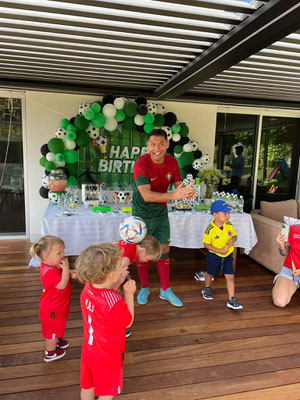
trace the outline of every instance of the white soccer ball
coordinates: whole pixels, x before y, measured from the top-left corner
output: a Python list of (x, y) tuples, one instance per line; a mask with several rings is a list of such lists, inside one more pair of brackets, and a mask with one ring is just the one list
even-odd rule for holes
[(191, 151), (196, 151), (200, 149), (200, 145), (199, 142), (195, 141), (190, 141), (189, 144), (192, 145), (193, 150)]
[(157, 113), (164, 114), (166, 113), (166, 107), (164, 105), (160, 104), (156, 104), (157, 109)]
[(120, 203), (124, 203), (126, 199), (126, 195), (125, 192), (118, 192), (118, 195), (117, 196)]
[(49, 189), (49, 175), (43, 174), (42, 179), (42, 186), (46, 188), (47, 189)]
[(58, 201), (58, 197), (57, 193), (53, 192), (50, 190), (49, 189), (48, 196), (49, 200), (54, 203), (56, 203)]
[(90, 103), (81, 103), (78, 108), (78, 114), (83, 116), (85, 111), (88, 109), (90, 109), (91, 105)]
[(165, 131), (167, 135), (167, 139), (170, 140), (171, 140), (173, 134), (171, 128), (167, 126), (163, 126), (161, 129)]
[(119, 230), (120, 236), (122, 240), (128, 243), (138, 243), (142, 241), (146, 235), (147, 231), (147, 228), (145, 223), (141, 218), (134, 216), (133, 216), (123, 219), (120, 225)]
[(97, 139), (99, 137), (100, 133), (100, 129), (97, 127), (95, 127), (91, 122), (87, 130), (86, 131), (92, 140), (93, 139)]
[(148, 103), (147, 105), (148, 109), (148, 113), (155, 115), (157, 112), (157, 107), (155, 103)]
[(201, 159), (204, 164), (207, 164), (210, 160), (210, 158), (208, 154), (203, 154), (205, 155), (202, 155)]
[(65, 139), (66, 135), (66, 131), (67, 133), (66, 129), (61, 128), (57, 128), (59, 129), (56, 129), (55, 134), (56, 137), (60, 139)]
[(203, 163), (201, 159), (200, 158), (195, 160), (194, 161), (192, 165), (194, 169), (200, 171), (204, 164)]

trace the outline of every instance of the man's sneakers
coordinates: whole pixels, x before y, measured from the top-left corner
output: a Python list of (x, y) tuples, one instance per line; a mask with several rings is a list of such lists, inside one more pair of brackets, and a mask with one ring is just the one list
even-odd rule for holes
[(183, 305), (183, 304), (177, 296), (172, 292), (171, 288), (169, 288), (165, 290), (160, 289), (160, 294), (159, 296), (161, 299), (169, 301), (173, 306), (178, 307), (182, 307)]
[(45, 350), (44, 355), (44, 361), (47, 362), (51, 362), (60, 359), (64, 357), (66, 353), (66, 350), (62, 348), (58, 347), (55, 350), (51, 351), (49, 351)]
[(149, 287), (142, 287), (137, 297), (137, 301), (139, 305), (144, 305), (148, 303), (148, 299), (150, 291), (149, 292)]
[(204, 287), (202, 290), (202, 294), (204, 299), (209, 300), (213, 300), (213, 297), (210, 287)]
[(62, 348), (60, 349), (65, 349), (69, 347), (69, 342), (63, 338), (59, 338), (57, 341), (57, 347)]
[(232, 309), (237, 310), (243, 309), (243, 306), (239, 303), (235, 297), (230, 297), (232, 298), (227, 301), (227, 307)]
[(126, 338), (130, 337), (132, 333), (132, 331), (128, 328), (126, 328)]

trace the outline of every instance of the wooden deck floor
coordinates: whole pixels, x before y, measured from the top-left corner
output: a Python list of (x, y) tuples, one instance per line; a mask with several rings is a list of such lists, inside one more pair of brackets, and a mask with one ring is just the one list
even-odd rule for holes
[[(244, 306), (244, 311), (229, 311), (225, 306), (226, 292), (224, 278), (219, 275), (213, 285), (214, 301), (204, 301), (200, 292), (202, 285), (193, 279), (194, 270), (204, 269), (205, 259), (197, 250), (171, 249), (172, 287), (184, 303), (183, 309), (177, 309), (158, 298), (159, 284), (157, 274), (153, 265), (150, 274), (151, 290), (150, 301), (147, 306), (137, 306), (132, 336), (127, 341), (127, 350), (124, 369), (124, 389), (120, 399), (127, 400), (172, 400), (176, 399), (195, 400), (206, 399), (215, 400), (300, 399), (300, 299), (297, 293), (288, 307), (281, 309), (272, 305), (271, 294), (273, 274), (245, 257), (238, 257), (236, 279), (237, 297)], [(0, 241), (0, 400), (50, 400), (54, 399), (79, 400), (79, 376), (82, 327), (79, 299), (81, 287), (78, 283), (72, 282), (71, 314), (68, 320), (65, 337), (71, 342), (65, 359), (47, 364), (42, 359), (44, 343), (38, 318), (38, 303), (41, 290), (38, 269), (27, 268), (29, 243), (25, 241)], [(131, 267), (132, 275), (136, 276), (135, 270)]]

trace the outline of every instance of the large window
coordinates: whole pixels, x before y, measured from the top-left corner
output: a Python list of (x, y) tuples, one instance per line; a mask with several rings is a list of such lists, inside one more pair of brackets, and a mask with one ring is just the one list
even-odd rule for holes
[(25, 218), (24, 195), (23, 153), (22, 126), (22, 106), (21, 99), (12, 99), (2, 97), (0, 100), (0, 218), (1, 222), (0, 227), (0, 235), (16, 235), (25, 233)]

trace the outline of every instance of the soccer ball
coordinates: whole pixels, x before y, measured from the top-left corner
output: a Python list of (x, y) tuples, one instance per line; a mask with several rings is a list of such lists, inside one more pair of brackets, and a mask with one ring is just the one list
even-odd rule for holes
[(62, 128), (58, 128), (57, 130), (56, 128), (55, 135), (56, 137), (60, 139), (65, 139), (66, 135), (67, 130), (66, 132), (66, 130)]
[(148, 103), (147, 108), (148, 106), (148, 113), (155, 115), (157, 112), (157, 107), (155, 103)]
[(44, 188), (49, 189), (49, 175), (43, 174), (42, 179), (42, 185)]
[(147, 231), (147, 228), (145, 223), (141, 218), (134, 216), (133, 216), (123, 219), (120, 225), (119, 230), (120, 236), (122, 240), (128, 243), (138, 243), (142, 241), (146, 235)]
[(194, 160), (194, 161), (192, 165), (194, 169), (200, 171), (203, 166), (203, 163), (201, 159), (198, 159)]
[(198, 142), (196, 141), (191, 141), (188, 143), (192, 146), (193, 150), (191, 151), (196, 151), (200, 149), (200, 146)]
[(87, 132), (91, 139), (97, 139), (99, 137), (100, 133), (100, 129), (92, 125), (92, 123), (90, 123), (89, 128), (88, 126)]
[(89, 103), (81, 103), (78, 108), (78, 114), (82, 116), (83, 116), (85, 111), (91, 107), (91, 104)]
[(120, 203), (125, 203), (126, 197), (126, 196), (125, 192), (118, 192), (118, 195), (117, 196)]
[(57, 203), (58, 199), (58, 197), (57, 193), (53, 192), (50, 190), (49, 189), (48, 196), (49, 200), (53, 203)]
[(171, 140), (172, 136), (172, 132), (171, 128), (167, 126), (163, 126), (161, 129), (165, 131), (167, 135), (167, 139), (170, 140)]

